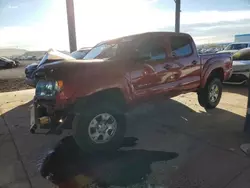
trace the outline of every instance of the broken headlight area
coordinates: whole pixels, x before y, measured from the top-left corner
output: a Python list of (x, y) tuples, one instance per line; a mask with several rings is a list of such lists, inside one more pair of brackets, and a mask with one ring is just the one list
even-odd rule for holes
[(41, 80), (37, 83), (36, 87), (36, 91), (35, 93), (36, 97), (54, 97), (56, 94), (62, 90), (63, 82), (61, 81), (51, 81)]

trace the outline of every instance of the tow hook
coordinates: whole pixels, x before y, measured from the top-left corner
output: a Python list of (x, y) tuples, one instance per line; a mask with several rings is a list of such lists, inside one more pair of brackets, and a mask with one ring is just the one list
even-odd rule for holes
[[(43, 116), (43, 117), (38, 118), (39, 125), (42, 126), (43, 126), (50, 123), (51, 122), (51, 118), (47, 116)], [(30, 129), (30, 133), (35, 134), (37, 128), (38, 128), (37, 124), (34, 124)]]
[(47, 124), (49, 124), (51, 122), (51, 118), (47, 116), (45, 116), (38, 118), (38, 119), (41, 126)]

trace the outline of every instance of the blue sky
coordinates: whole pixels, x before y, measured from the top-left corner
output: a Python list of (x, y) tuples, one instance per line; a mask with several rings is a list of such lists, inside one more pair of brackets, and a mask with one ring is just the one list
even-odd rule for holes
[[(75, 7), (78, 47), (87, 46), (91, 46), (102, 40), (129, 34), (148, 31), (163, 30), (173, 31), (174, 27), (174, 13), (175, 5), (174, 0), (75, 0)], [(0, 0), (0, 47), (14, 47), (43, 50), (52, 47), (59, 49), (68, 50), (67, 24), (65, 0)], [(233, 35), (240, 33), (250, 33), (250, 0), (201, 0), (197, 1), (193, 0), (182, 0), (181, 11), (181, 31), (190, 33), (195, 39), (196, 43), (219, 42), (228, 42), (233, 40)]]

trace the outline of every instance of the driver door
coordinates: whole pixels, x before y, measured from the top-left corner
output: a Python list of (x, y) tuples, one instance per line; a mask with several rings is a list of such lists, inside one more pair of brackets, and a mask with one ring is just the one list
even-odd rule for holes
[(147, 100), (156, 97), (165, 92), (163, 88), (167, 82), (171, 80), (171, 62), (168, 61), (167, 41), (166, 41), (164, 36), (159, 36), (155, 37), (152, 37), (147, 40), (143, 41), (137, 48), (137, 57), (134, 63), (133, 68), (130, 72), (130, 76), (132, 88), (135, 96), (138, 100)]

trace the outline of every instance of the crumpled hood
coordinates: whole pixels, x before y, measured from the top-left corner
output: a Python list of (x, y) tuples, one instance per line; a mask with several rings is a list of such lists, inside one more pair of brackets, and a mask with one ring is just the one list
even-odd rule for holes
[(47, 69), (52, 68), (67, 66), (82, 66), (83, 64), (88, 65), (93, 64), (93, 65), (95, 64), (107, 62), (107, 60), (102, 59), (98, 59), (82, 60), (78, 60), (74, 59), (70, 60), (71, 59), (67, 59), (63, 60), (55, 61), (53, 62), (48, 64), (44, 64), (39, 67), (39, 68), (43, 68)]
[(77, 74), (83, 74), (83, 72), (93, 72), (103, 70), (103, 67), (106, 67), (106, 63), (112, 61), (101, 59), (81, 60), (72, 59), (68, 59), (66, 60), (62, 60), (49, 63), (46, 63), (40, 66), (36, 71), (37, 72), (44, 72), (47, 78), (50, 77), (50, 78), (59, 79), (75, 76)]
[(71, 56), (60, 52), (54, 49), (50, 49), (50, 51), (49, 49), (47, 53), (46, 51), (46, 53), (43, 57), (41, 61), (39, 62), (38, 67), (39, 67), (46, 63), (47, 62), (52, 62), (62, 60), (72, 60), (76, 59), (72, 57)]

